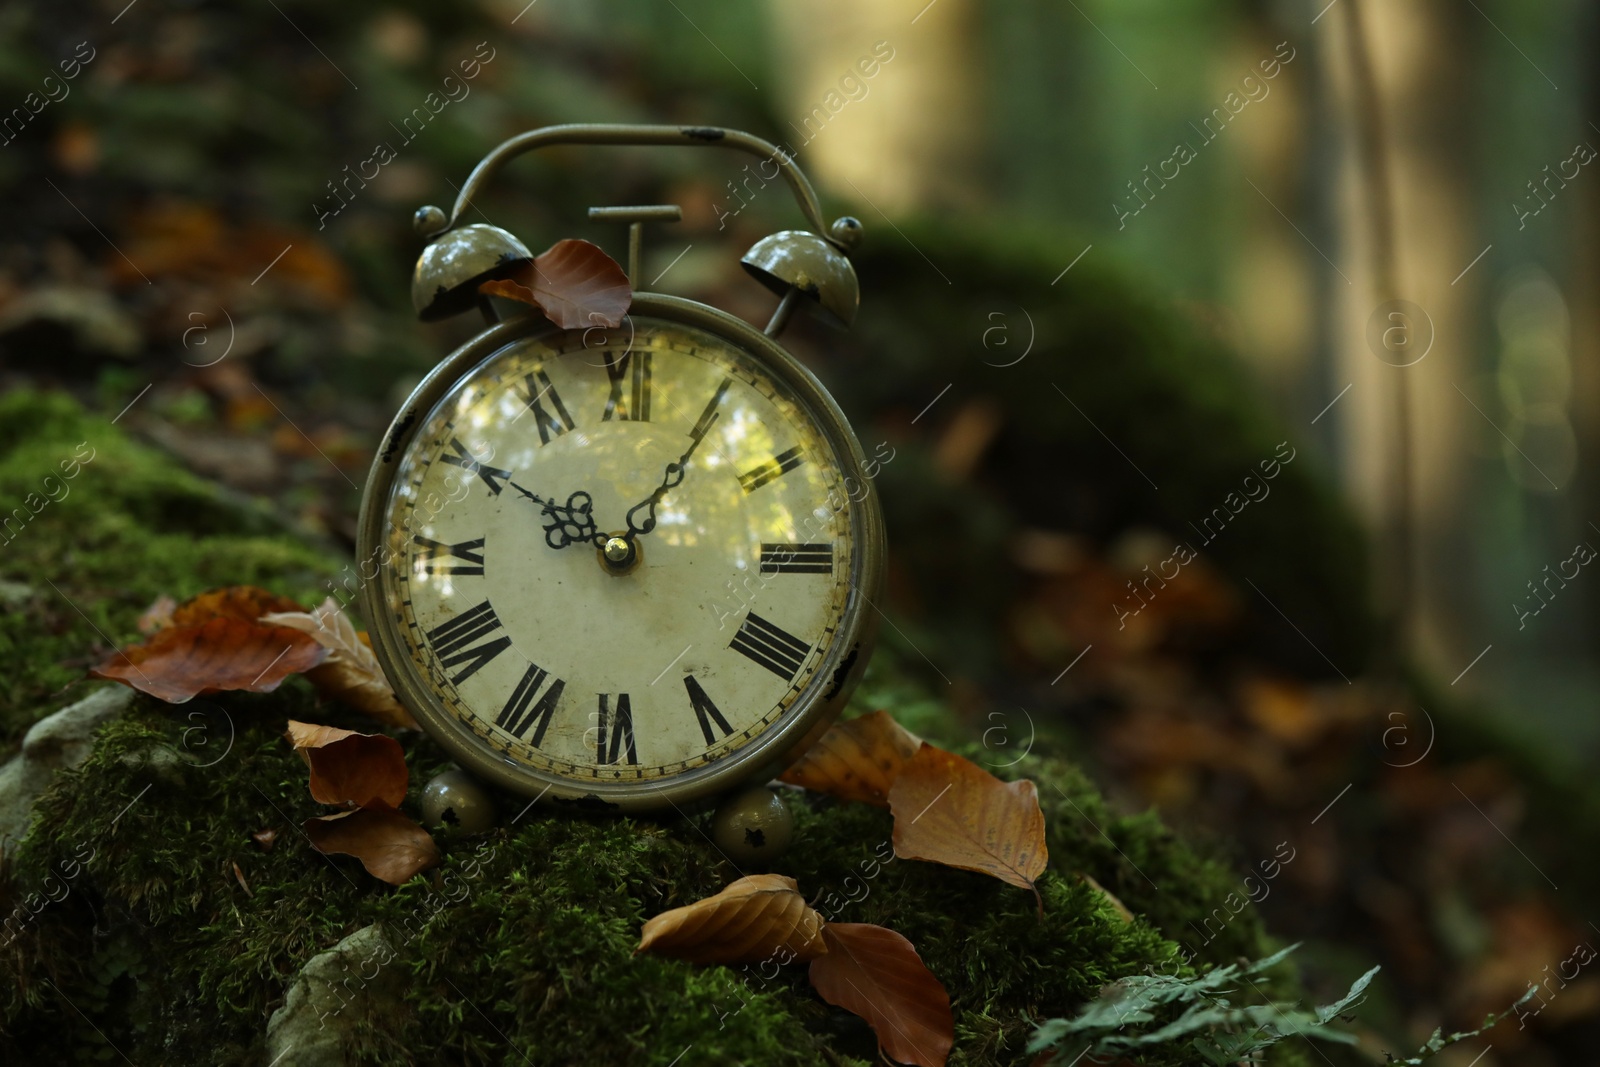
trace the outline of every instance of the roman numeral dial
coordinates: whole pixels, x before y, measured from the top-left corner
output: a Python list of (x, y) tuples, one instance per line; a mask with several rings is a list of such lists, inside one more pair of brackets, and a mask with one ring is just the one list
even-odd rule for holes
[(834, 567), (834, 546), (830, 543), (762, 543), (759, 561), (760, 574), (765, 576), (784, 574), (832, 574)]
[(489, 601), (485, 600), (474, 607), (440, 624), (427, 632), (427, 638), (443, 668), (461, 667), (450, 679), (450, 683), (457, 686), (476, 673), (512, 644), (511, 638), (500, 633), (502, 625)]
[(541, 444), (547, 444), (554, 438), (565, 434), (576, 425), (573, 419), (544, 369), (539, 367), (524, 377), (522, 397), (527, 408), (535, 417)]
[(459, 467), (471, 474), (476, 474), (494, 495), (498, 496), (503, 488), (503, 483), (511, 477), (510, 471), (494, 467), (478, 460), (471, 455), (458, 437), (452, 437), (449, 442), (450, 452), (442, 453), (439, 458), (446, 463)]
[(751, 610), (728, 646), (787, 681), (792, 679), (800, 669), (810, 649), (810, 645), (757, 614)]
[(805, 737), (841, 692), (839, 667), (866, 656), (861, 613), (879, 578), (877, 496), (846, 493), (846, 475), (867, 479), (851, 460), (859, 453), (826, 397), (755, 334), (690, 312), (671, 299), (640, 297), (621, 328), (561, 329), (542, 319), (491, 331), (421, 387), (390, 433), (370, 484), (362, 559), (376, 652), (398, 695), (462, 768), (518, 790), (596, 809), (667, 810), (748, 779), (791, 738)]
[(732, 728), (715, 704), (706, 693), (700, 682), (691, 674), (684, 677), (684, 683), (705, 742), (708, 747), (716, 743), (719, 739), (732, 733)]
[(595, 757), (595, 764), (615, 765), (620, 762), (632, 765), (638, 764), (633, 713), (629, 694), (612, 694), (600, 693), (598, 699)]
[(608, 352), (605, 367), (609, 383), (609, 393), (601, 421), (650, 421), (651, 399), (653, 381), (652, 362), (653, 354), (648, 351), (634, 351), (617, 358)]
[(484, 574), (483, 550), (486, 539), (480, 538), (458, 543), (447, 544), (418, 535), (412, 539), (415, 549), (414, 558), (421, 563), (425, 573), (468, 576)]
[(547, 671), (530, 663), (495, 721), (496, 725), (514, 735), (525, 738), (536, 748), (543, 744), (546, 732), (561, 698), (566, 683), (560, 679), (551, 679)]
[(751, 493), (795, 469), (806, 461), (804, 447), (797, 445), (753, 467), (739, 476), (741, 486), (746, 494)]

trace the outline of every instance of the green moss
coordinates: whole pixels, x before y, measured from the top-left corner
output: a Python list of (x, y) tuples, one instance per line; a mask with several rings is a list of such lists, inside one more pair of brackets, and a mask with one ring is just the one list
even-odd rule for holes
[(337, 565), (284, 534), (283, 525), (265, 509), (234, 498), (182, 470), (154, 450), (133, 443), (106, 419), (89, 414), (64, 395), (18, 391), (0, 397), (0, 521), (11, 519), (0, 532), (0, 580), (10, 584), (0, 616), (0, 658), (9, 668), (0, 674), (0, 754), (7, 754), (31, 723), (80, 694), (60, 694), (115, 644), (135, 637), (137, 615), (163, 592), (181, 600), (210, 587), (250, 582), (314, 603)]
[[(104, 730), (91, 760), (49, 790), (1, 888), (3, 912), (51, 895), (0, 956), (0, 1057), (96, 1061), (123, 1053), (137, 1062), (265, 1062), (264, 1023), (306, 961), (361, 927), (380, 922), (394, 945), (405, 996), (397, 1015), (350, 1020), (363, 1063), (512, 1062), (670, 1064), (692, 1044), (694, 1063), (872, 1063), (875, 1043), (862, 1022), (816, 998), (801, 968), (711, 968), (631, 953), (645, 918), (714, 893), (739, 875), (708, 842), (705, 819), (594, 820), (520, 811), (522, 801), (507, 797), (502, 827), (480, 838), (441, 833), (444, 865), (398, 889), (376, 882), (351, 859), (315, 854), (299, 825), (322, 810), (308, 796), (305, 767), (280, 736), (289, 717), (366, 727), (294, 678), (273, 694), (230, 694), (176, 708), (144, 698)], [(1031, 894), (977, 874), (890, 859), (888, 812), (809, 796), (796, 800), (797, 842), (779, 865), (832, 919), (881, 923), (905, 934), (952, 993), (958, 1039), (952, 1064), (1018, 1063), (1036, 1020), (1069, 1012), (1117, 976), (1174, 964), (1187, 923), (1222, 906), (1235, 881), (1225, 866), (1198, 856), (1149, 816), (1115, 817), (1083, 774), (1040, 746), (1009, 772), (1037, 779), (1049, 829), (1051, 869), (1041, 881), (1042, 920)], [(6, 681), (4, 712), (11, 737), (49, 708), (52, 691), (80, 674), (96, 641), (127, 639), (138, 612), (161, 591), (180, 596), (243, 580), (311, 600), (332, 566), (274, 529), (270, 517), (237, 505), (60, 397), (15, 395), (0, 402), (0, 493), (23, 494), (84, 440), (96, 450), (65, 498), (43, 507), (0, 554), (0, 575), (38, 587), (0, 628), (9, 660), (27, 667)], [(873, 664), (853, 710), (885, 706), (926, 736), (955, 746), (955, 718), (884, 651)], [(1268, 949), (1255, 916), (1245, 911), (1196, 956), (1197, 964)], [(429, 738), (404, 737), (414, 792), (447, 762)], [(1139, 914), (1131, 923), (1079, 874), (1087, 874)], [(277, 845), (263, 852), (250, 835), (275, 829)]]
[[(667, 1063), (693, 1043), (697, 1063), (821, 1063), (823, 1047), (870, 1063), (873, 1041), (859, 1024), (813, 997), (800, 967), (769, 974), (630, 955), (644, 918), (713, 893), (738, 875), (705, 838), (704, 820), (588, 820), (536, 812), (481, 838), (445, 835), (443, 868), (394, 890), (365, 875), (353, 861), (314, 854), (297, 825), (320, 810), (306, 791), (304, 766), (279, 736), (289, 716), (356, 724), (292, 683), (277, 694), (224, 696), (198, 718), (148, 699), (106, 730), (90, 762), (58, 784), (41, 803), (38, 826), (16, 856), (18, 893), (36, 891), (49, 871), (93, 852), (65, 900), (47, 907), (19, 936), (2, 998), (5, 1039), (19, 1055), (45, 1047), (70, 999), (134, 1061), (235, 1062), (261, 1054), (264, 1021), (299, 968), (314, 954), (368, 923), (383, 922), (406, 980), (403, 1017), (358, 1028), (364, 1062), (506, 1062), (510, 1047), (539, 1051), (543, 1062)], [(1058, 760), (1029, 757), (1016, 770), (1039, 781), (1049, 829), (1052, 869), (1041, 882), (1042, 921), (1031, 894), (986, 877), (925, 863), (875, 859), (889, 854), (890, 818), (884, 810), (814, 798), (797, 802), (797, 843), (779, 865), (832, 918), (886, 925), (906, 935), (953, 994), (959, 1064), (1017, 1063), (1035, 1021), (1080, 1005), (1117, 976), (1170, 965), (1182, 918), (1220, 905), (1233, 880), (1225, 868), (1196, 857), (1151, 818), (1116, 819), (1078, 772)], [(1255, 919), (1244, 913), (1204, 958), (1219, 960), (1267, 947)], [(443, 761), (426, 737), (405, 740), (415, 790)], [(1087, 873), (1141, 914), (1129, 924), (1079, 873)], [(277, 846), (264, 854), (248, 835), (271, 827)], [(84, 1056), (100, 1040), (86, 1030)]]

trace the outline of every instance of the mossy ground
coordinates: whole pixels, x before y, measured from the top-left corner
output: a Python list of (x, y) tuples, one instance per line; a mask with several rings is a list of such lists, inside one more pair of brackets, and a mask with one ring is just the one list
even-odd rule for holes
[[(0, 757), (8, 757), (30, 723), (82, 694), (68, 689), (116, 643), (134, 634), (138, 614), (163, 592), (180, 599), (222, 584), (257, 584), (287, 595), (314, 599), (339, 565), (291, 537), (266, 507), (235, 499), (147, 449), (132, 445), (107, 418), (93, 417), (64, 395), (16, 391), (0, 398), (0, 523), (0, 576), (5, 592), (0, 601)], [(61, 464), (92, 455), (67, 479)]]
[[(304, 962), (360, 927), (382, 922), (406, 990), (398, 1018), (355, 1018), (363, 1063), (668, 1064), (693, 1045), (695, 1063), (793, 1064), (871, 1062), (874, 1042), (862, 1023), (813, 996), (801, 968), (739, 970), (631, 955), (644, 918), (713, 893), (740, 874), (707, 841), (703, 816), (661, 822), (524, 813), (507, 797), (500, 828), (478, 838), (442, 833), (443, 867), (395, 889), (368, 877), (352, 859), (315, 854), (298, 828), (314, 813), (303, 764), (280, 737), (287, 718), (366, 726), (293, 679), (273, 695), (231, 694), (179, 708), (141, 697), (127, 716), (107, 727), (90, 763), (60, 780), (40, 803), (34, 831), (12, 859), (6, 912), (74, 858), (92, 856), (1, 954), (0, 1045), (8, 1061), (73, 1060), (191, 1063), (265, 1063), (265, 1021)], [(797, 841), (777, 866), (842, 921), (877, 922), (904, 933), (951, 992), (958, 1034), (952, 1064), (1020, 1063), (1034, 1021), (1072, 1010), (1117, 976), (1170, 965), (1186, 925), (1221, 907), (1237, 882), (1225, 865), (1200, 857), (1149, 816), (1115, 817), (1082, 774), (1041, 746), (1009, 772), (1039, 781), (1052, 863), (1041, 883), (1042, 920), (1031, 894), (979, 875), (906, 860), (879, 864), (892, 828), (886, 810), (813, 798), (796, 801)], [(4, 619), (8, 660), (26, 667), (8, 679), (4, 708), (9, 737), (72, 694), (53, 695), (77, 675), (95, 639), (128, 640), (138, 611), (160, 591), (182, 596), (212, 585), (248, 580), (311, 600), (333, 567), (323, 559), (62, 399), (12, 396), (0, 408), (0, 491), (14, 493), (86, 437), (98, 451), (64, 500), (48, 505), (6, 549), (3, 576), (43, 587)], [(953, 719), (880, 655), (854, 706), (888, 707), (930, 739), (948, 741)], [(1262, 954), (1269, 948), (1254, 914), (1245, 910), (1203, 952), (1206, 963)], [(427, 737), (404, 738), (415, 792), (445, 761)], [(1139, 916), (1128, 923), (1080, 871), (1117, 896)], [(271, 828), (278, 841), (263, 852), (249, 835)]]

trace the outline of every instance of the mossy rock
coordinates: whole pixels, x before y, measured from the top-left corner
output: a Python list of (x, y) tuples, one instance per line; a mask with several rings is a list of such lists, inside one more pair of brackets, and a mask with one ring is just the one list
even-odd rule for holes
[[(230, 694), (178, 708), (145, 697), (105, 728), (91, 758), (47, 790), (2, 887), (7, 911), (43, 892), (57, 898), (8, 932), (0, 1006), (0, 1048), (7, 1060), (266, 1063), (266, 1021), (305, 962), (360, 928), (380, 924), (405, 990), (399, 1010), (376, 1015), (353, 996), (345, 1025), (352, 1063), (672, 1063), (692, 1045), (694, 1063), (870, 1063), (875, 1044), (862, 1022), (819, 1001), (798, 969), (705, 967), (632, 953), (644, 918), (714, 893), (740, 874), (708, 842), (705, 816), (663, 821), (579, 818), (520, 810), (508, 797), (501, 827), (477, 838), (442, 831), (443, 866), (394, 889), (366, 875), (353, 860), (314, 853), (298, 826), (321, 809), (309, 798), (304, 765), (280, 736), (288, 718), (365, 726), (294, 678), (273, 694)], [(1007, 773), (1036, 779), (1048, 826), (1051, 868), (1041, 880), (1042, 918), (1031, 894), (980, 875), (912, 861), (873, 862), (892, 832), (886, 810), (810, 797), (796, 801), (796, 842), (777, 866), (812, 897), (854, 897), (834, 917), (886, 925), (906, 935), (952, 994), (958, 1035), (952, 1064), (1018, 1063), (1035, 1021), (1071, 1011), (1117, 977), (1170, 966), (1188, 929), (1215, 914), (1232, 917), (1197, 956), (1199, 966), (1263, 955), (1272, 947), (1249, 907), (1232, 916), (1238, 878), (1222, 863), (1200, 856), (1149, 815), (1117, 817), (1079, 770), (1041, 744)], [(45, 590), (29, 594), (4, 620), (8, 659), (25, 667), (10, 679), (3, 710), (12, 735), (51, 709), (95, 642), (132, 639), (139, 610), (160, 592), (183, 596), (209, 586), (246, 580), (310, 600), (324, 588), (336, 564), (286, 534), (256, 508), (231, 501), (59, 396), (16, 394), (0, 403), (0, 490), (16, 496), (85, 439), (96, 449), (63, 498), (38, 511), (10, 545), (0, 575)], [(887, 707), (924, 736), (951, 744), (955, 720), (880, 653), (852, 708)], [(412, 776), (411, 810), (425, 781), (448, 764), (429, 738), (403, 737)], [(264, 852), (250, 834), (275, 829), (276, 845)], [(1303, 1051), (1287, 1047), (1277, 1063), (1303, 1063)], [(1282, 976), (1276, 992), (1293, 996), (1293, 976)], [(1189, 1062), (1181, 1050), (1149, 1064)], [(1106, 891), (1135, 913), (1127, 921)]]

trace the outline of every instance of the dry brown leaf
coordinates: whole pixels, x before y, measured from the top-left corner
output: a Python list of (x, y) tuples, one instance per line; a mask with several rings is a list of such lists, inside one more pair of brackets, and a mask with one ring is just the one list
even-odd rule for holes
[(365, 633), (358, 631), (331, 596), (312, 612), (283, 612), (263, 616), (262, 621), (299, 630), (309, 635), (329, 651), (327, 660), (308, 674), (308, 678), (321, 693), (392, 726), (418, 730), (415, 719), (398, 701), (371, 648)]
[(505, 279), (486, 281), (479, 286), (479, 292), (519, 301), (541, 308), (552, 322), (564, 329), (619, 325), (631, 304), (632, 291), (626, 274), (620, 265), (596, 245), (583, 240), (563, 239), (529, 262), (519, 265)]
[(273, 612), (296, 612), (301, 610), (300, 605), (293, 600), (254, 586), (243, 585), (217, 588), (198, 595), (171, 610), (167, 626), (186, 626), (197, 625), (216, 617), (225, 617), (257, 622), (265, 614)]
[(145, 643), (119, 651), (89, 672), (91, 676), (116, 680), (171, 703), (183, 703), (197, 695), (224, 690), (273, 691), (287, 675), (308, 670), (321, 663), (327, 652), (303, 633), (259, 622), (263, 612), (300, 609), (293, 601), (253, 586), (230, 586), (209, 591), (171, 608), (159, 598), (140, 619), (140, 628), (153, 634)]
[(115, 680), (172, 704), (183, 703), (198, 695), (225, 690), (272, 691), (289, 675), (309, 670), (322, 662), (328, 652), (309, 637), (296, 631), (228, 617), (215, 617), (200, 625), (171, 626), (155, 633), (147, 642), (119, 651), (89, 672), (91, 676)]
[(308, 820), (302, 826), (315, 848), (325, 854), (344, 854), (356, 857), (370, 874), (391, 884), (401, 885), (417, 873), (438, 864), (440, 856), (437, 846), (427, 831), (407, 816), (384, 803)]
[(858, 718), (836, 723), (780, 777), (781, 781), (845, 800), (858, 801), (887, 808), (889, 791), (903, 764), (919, 750), (920, 739), (905, 729), (886, 711), (879, 710)]
[(929, 861), (991, 875), (1008, 883), (1037, 892), (1034, 883), (1047, 867), (1045, 826), (1034, 783), (1024, 780), (1006, 784), (970, 761), (924, 742), (896, 779), (888, 797), (894, 817), (893, 842), (897, 857)]
[(397, 808), (404, 800), (408, 783), (408, 772), (401, 747), (395, 739), (384, 735), (368, 734), (294, 721), (289, 721), (286, 737), (310, 767), (310, 792), (319, 803), (344, 806), (370, 807), (380, 805)]
[(953, 1018), (948, 994), (942, 984), (925, 966), (909, 941), (894, 931), (873, 924), (828, 923), (821, 932), (828, 951), (810, 963), (809, 980), (824, 1000), (866, 1019), (876, 1035), (882, 1052), (896, 1061), (926, 1067), (943, 1067), (953, 1043)]
[(818, 934), (825, 924), (823, 918), (806, 904), (791, 877), (765, 874), (742, 877), (711, 897), (658, 915), (645, 922), (635, 954), (647, 951), (699, 963), (721, 964), (762, 961), (787, 955), (788, 959), (807, 961), (826, 951)]

